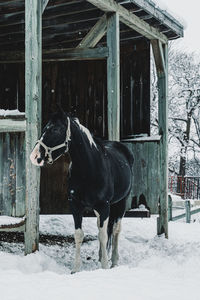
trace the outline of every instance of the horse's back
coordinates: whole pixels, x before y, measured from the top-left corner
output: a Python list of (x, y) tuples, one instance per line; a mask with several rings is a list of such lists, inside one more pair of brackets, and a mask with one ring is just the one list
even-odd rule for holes
[[(130, 167), (132, 168), (134, 160), (132, 152), (128, 149), (126, 145), (120, 142), (114, 141), (115, 142), (108, 141), (106, 145), (107, 148), (108, 146), (109, 151), (110, 151), (114, 154), (117, 154), (118, 152), (124, 155), (124, 156), (128, 162)], [(109, 147), (110, 144), (111, 147)]]
[(123, 144), (119, 142), (113, 141), (115, 142), (109, 141), (104, 141), (104, 147), (107, 155), (109, 159), (112, 179), (113, 183), (114, 190), (113, 193), (113, 198), (110, 203), (115, 203), (128, 196), (129, 193), (132, 185), (132, 172), (133, 160), (134, 162), (133, 156), (129, 149)]
[(132, 169), (134, 160), (132, 152), (127, 148), (127, 146), (120, 142), (114, 141), (103, 141), (104, 148), (106, 149), (106, 153), (107, 151), (113, 158), (118, 160), (119, 159), (122, 157), (124, 161), (126, 161), (131, 169)]

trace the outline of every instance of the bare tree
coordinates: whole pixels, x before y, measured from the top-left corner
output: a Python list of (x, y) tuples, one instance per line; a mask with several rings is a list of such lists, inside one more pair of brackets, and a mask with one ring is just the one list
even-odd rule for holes
[(198, 131), (200, 128), (199, 114), (200, 100), (200, 63), (196, 62), (194, 55), (182, 52), (171, 51), (169, 58), (169, 129), (169, 138), (176, 138), (180, 145), (180, 152), (179, 175), (184, 176), (186, 175), (187, 156), (188, 152), (193, 152), (193, 157), (199, 149), (200, 143), (199, 145)]
[[(200, 165), (200, 63), (196, 60), (194, 55), (179, 51), (175, 51), (170, 47), (169, 56), (169, 95), (168, 99), (169, 103), (169, 146), (170, 150), (173, 149), (169, 158), (169, 166), (170, 170), (177, 173), (177, 175), (185, 176), (187, 168), (187, 158), (189, 153), (189, 161), (194, 165), (194, 169), (196, 170), (195, 163)], [(152, 115), (151, 120), (152, 128), (152, 132), (155, 132), (155, 129), (158, 123), (156, 114), (158, 97), (156, 80), (156, 76), (153, 62), (152, 64), (152, 71), (151, 76), (152, 80), (152, 95), (151, 99)], [(192, 169), (190, 165), (190, 173)]]

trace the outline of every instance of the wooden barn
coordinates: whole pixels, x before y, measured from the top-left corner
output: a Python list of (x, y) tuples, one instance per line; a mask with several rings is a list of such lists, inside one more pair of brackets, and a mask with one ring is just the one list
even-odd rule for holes
[[(32, 149), (41, 132), (41, 128), (47, 121), (51, 112), (56, 110), (56, 104), (61, 105), (64, 110), (73, 114), (95, 135), (106, 139), (123, 141), (132, 149), (135, 160), (134, 167), (133, 189), (126, 209), (138, 207), (141, 203), (145, 204), (152, 214), (159, 214), (158, 223), (158, 234), (164, 233), (168, 237), (167, 210), (167, 110), (168, 41), (183, 37), (183, 26), (165, 11), (160, 10), (151, 0), (10, 0), (1, 0), (0, 5), (0, 203), (0, 214), (15, 217), (26, 216), (19, 225), (11, 226), (10, 230), (23, 230), (25, 234), (25, 252), (30, 253), (38, 249), (39, 231), (39, 214), (62, 214), (69, 213), (67, 197), (67, 186), (66, 175), (68, 171), (69, 156), (63, 157), (52, 166), (40, 170), (31, 164), (29, 156)], [(154, 58), (157, 70), (159, 93), (158, 115), (159, 123), (159, 136), (151, 136), (150, 126), (151, 54)], [(8, 230), (7, 226), (1, 226), (1, 230)]]

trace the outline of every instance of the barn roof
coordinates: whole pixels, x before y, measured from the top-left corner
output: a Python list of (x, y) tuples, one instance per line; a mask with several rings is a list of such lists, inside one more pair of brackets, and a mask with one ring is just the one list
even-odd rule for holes
[[(48, 2), (43, 14), (43, 27), (42, 36), (44, 49), (61, 48), (75, 48), (96, 23), (107, 11), (94, 3), (101, 3), (101, 1), (71, 0), (41, 0), (43, 3)], [(0, 43), (1, 51), (8, 50), (24, 50), (25, 32), (25, 0), (2, 0), (0, 3)], [(172, 40), (183, 36), (183, 26), (173, 17), (165, 11), (163, 11), (157, 7), (151, 0), (116, 0), (115, 3), (121, 5), (132, 13), (163, 34), (170, 40)], [(120, 23), (120, 38), (121, 42), (129, 40), (140, 39), (145, 38), (140, 34), (123, 23)], [(105, 37), (100, 41), (104, 42)], [(107, 3), (112, 3), (108, 0)]]

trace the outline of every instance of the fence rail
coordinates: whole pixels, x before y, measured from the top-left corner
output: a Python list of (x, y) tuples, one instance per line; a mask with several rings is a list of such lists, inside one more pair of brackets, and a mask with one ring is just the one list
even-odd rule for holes
[(169, 176), (168, 187), (170, 192), (174, 194), (179, 195), (183, 198), (186, 199), (200, 199), (200, 177), (193, 177), (173, 176)]
[(183, 213), (179, 215), (173, 216), (173, 208), (176, 208), (173, 205), (172, 197), (169, 194), (168, 199), (168, 221), (175, 221), (184, 218), (186, 218), (186, 223), (190, 223), (191, 221), (191, 215), (195, 214), (200, 213), (200, 208), (195, 209), (191, 210), (191, 207), (190, 200), (186, 200), (185, 203), (185, 213)]

